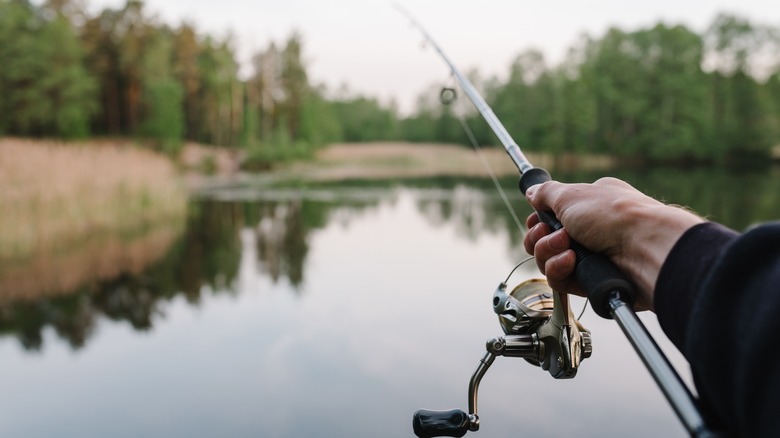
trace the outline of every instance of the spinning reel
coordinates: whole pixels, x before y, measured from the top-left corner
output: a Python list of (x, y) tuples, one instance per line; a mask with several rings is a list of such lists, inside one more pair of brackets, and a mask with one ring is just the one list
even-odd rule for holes
[(535, 366), (540, 367), (556, 379), (569, 379), (575, 377), (581, 361), (591, 356), (592, 348), (590, 332), (573, 316), (567, 296), (551, 289), (545, 279), (533, 279), (525, 281), (508, 293), (506, 282), (500, 283), (493, 295), (493, 309), (506, 336), (491, 338), (486, 342), (486, 352), (470, 380), (468, 396), (469, 413), (456, 409), (446, 411), (418, 410), (413, 417), (414, 433), (421, 438), (442, 436), (461, 437), (469, 431), (478, 431), (479, 419), (477, 412), (477, 392), (481, 380), (497, 356), (520, 357)]

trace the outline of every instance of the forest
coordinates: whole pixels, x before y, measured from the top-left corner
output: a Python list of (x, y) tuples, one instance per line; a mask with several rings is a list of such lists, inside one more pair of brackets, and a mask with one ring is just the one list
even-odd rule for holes
[[(440, 83), (423, 92), (412, 115), (401, 115), (397, 109), (372, 97), (329, 90), (325, 85), (312, 83), (305, 62), (305, 35), (293, 31), (286, 40), (272, 42), (254, 55), (249, 75), (240, 75), (234, 40), (203, 34), (190, 22), (173, 27), (150, 14), (141, 0), (128, 0), (123, 8), (103, 10), (91, 16), (78, 0), (47, 0), (38, 6), (27, 0), (0, 0), (0, 136), (73, 139), (96, 137), (132, 138), (173, 154), (187, 141), (246, 150), (250, 159), (266, 162), (305, 157), (318, 147), (333, 142), (397, 141), (467, 143), (468, 139), (457, 118), (464, 117), (481, 145), (495, 144), (495, 139), (475, 112), (460, 103), (457, 107), (443, 106), (438, 99)], [(583, 35), (573, 43), (563, 62), (551, 66), (540, 51), (530, 50), (518, 54), (503, 77), (481, 78), (476, 70), (469, 74), (520, 146), (532, 151), (608, 154), (645, 161), (723, 163), (738, 158), (766, 158), (780, 141), (780, 28), (753, 22), (737, 15), (721, 14), (700, 34), (685, 26), (662, 23), (636, 30), (613, 28), (598, 36)]]

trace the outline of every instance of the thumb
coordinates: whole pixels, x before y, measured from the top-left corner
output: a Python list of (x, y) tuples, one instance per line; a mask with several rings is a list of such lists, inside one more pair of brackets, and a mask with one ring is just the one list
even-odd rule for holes
[(549, 181), (529, 187), (526, 191), (526, 198), (531, 206), (538, 211), (547, 211), (552, 210), (552, 201), (554, 197), (556, 187), (561, 185), (561, 183), (554, 181)]

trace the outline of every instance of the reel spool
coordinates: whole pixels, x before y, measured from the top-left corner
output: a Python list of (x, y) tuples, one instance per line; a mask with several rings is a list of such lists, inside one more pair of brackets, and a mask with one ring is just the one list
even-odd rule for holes
[(515, 287), (510, 294), (506, 294), (506, 283), (501, 283), (495, 291), (493, 299), (493, 309), (506, 336), (531, 336), (535, 344), (535, 355), (522, 356), (530, 363), (547, 371), (556, 379), (575, 378), (581, 360), (590, 357), (592, 350), (590, 332), (574, 317), (568, 302), (568, 296), (552, 290), (545, 279), (529, 279)]
[(504, 292), (500, 285), (493, 298), (493, 307), (498, 316), (499, 322), (505, 334), (523, 334), (532, 332), (547, 320), (552, 313), (554, 306), (553, 293), (546, 280), (537, 278), (528, 280), (516, 286), (509, 295)]
[[(494, 294), (493, 303), (494, 312), (498, 315), (499, 323), (506, 335), (532, 334), (551, 317), (554, 307), (554, 302), (552, 290), (544, 279), (530, 279), (518, 285), (508, 295), (500, 286)], [(525, 360), (535, 366), (541, 366), (540, 362), (534, 358), (526, 357)]]

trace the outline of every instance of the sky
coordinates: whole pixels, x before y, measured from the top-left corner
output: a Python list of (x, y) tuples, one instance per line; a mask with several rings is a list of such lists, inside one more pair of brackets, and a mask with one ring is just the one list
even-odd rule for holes
[[(270, 41), (283, 42), (294, 30), (303, 34), (304, 56), (312, 82), (326, 85), (329, 90), (336, 90), (346, 83), (352, 92), (373, 96), (386, 103), (394, 98), (403, 112), (410, 111), (418, 95), (433, 86), (448, 83), (449, 70), (431, 48), (423, 49), (423, 38), (395, 8), (390, 0), (146, 0), (146, 10), (174, 27), (183, 21), (194, 22), (201, 33), (216, 35), (234, 34), (239, 61), (246, 67), (253, 53), (267, 47)], [(523, 50), (534, 48), (543, 52), (549, 65), (556, 65), (583, 33), (598, 37), (612, 26), (633, 30), (662, 21), (667, 24), (684, 24), (698, 32), (705, 30), (719, 12), (737, 13), (755, 22), (780, 26), (780, 4), (775, 0), (663, 0), (641, 1), (615, 0), (550, 0), (546, 1), (500, 0), (467, 1), (463, 0), (407, 0), (399, 2), (417, 17), (462, 72), (478, 69), (481, 77), (504, 76), (514, 58)], [(125, 0), (87, 0), (90, 10), (94, 12), (105, 7), (121, 7)]]

